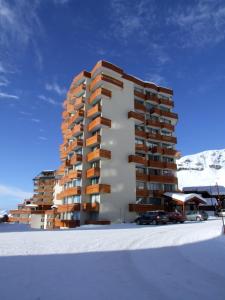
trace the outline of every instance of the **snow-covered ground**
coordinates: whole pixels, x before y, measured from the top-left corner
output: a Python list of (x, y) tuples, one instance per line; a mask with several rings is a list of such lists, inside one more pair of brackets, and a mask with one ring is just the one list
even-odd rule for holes
[(105, 226), (84, 226), (76, 230), (46, 231), (29, 231), (26, 226), (10, 224), (0, 224), (0, 299), (9, 300), (36, 300), (99, 299), (110, 300), (119, 299), (164, 300), (188, 299), (225, 300), (225, 236), (221, 236), (221, 220), (210, 220), (206, 222), (195, 222), (176, 225), (152, 226), (138, 226), (134, 224), (128, 224)]
[(177, 172), (179, 188), (193, 186), (215, 186), (216, 184), (224, 186), (225, 184), (225, 149), (220, 150), (210, 150), (202, 152), (192, 155), (188, 155), (180, 158), (177, 161), (178, 172)]

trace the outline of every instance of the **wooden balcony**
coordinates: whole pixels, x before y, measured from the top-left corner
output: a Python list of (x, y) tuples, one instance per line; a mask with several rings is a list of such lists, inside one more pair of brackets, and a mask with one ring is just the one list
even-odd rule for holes
[(95, 185), (90, 185), (86, 187), (85, 192), (86, 194), (90, 194), (107, 193), (111, 193), (111, 186), (106, 184), (93, 184)]
[(134, 163), (144, 165), (148, 164), (147, 163), (147, 161), (145, 157), (143, 157), (136, 155), (129, 155), (128, 158), (128, 162), (130, 163)]
[(107, 98), (111, 98), (112, 94), (113, 93), (109, 90), (104, 88), (97, 88), (90, 96), (88, 101), (90, 105), (91, 104), (94, 104), (97, 100), (107, 97)]
[(73, 129), (69, 131), (65, 134), (65, 138), (68, 139), (72, 139), (70, 138), (75, 137), (79, 135), (83, 132), (83, 124), (78, 124), (74, 126)]
[(80, 203), (74, 203), (72, 204), (67, 204), (59, 205), (57, 209), (57, 212), (60, 213), (67, 213), (76, 211), (80, 211), (81, 206)]
[(156, 108), (152, 108), (150, 111), (151, 114), (153, 115), (160, 116), (172, 119), (176, 119), (176, 120), (178, 119), (178, 115), (177, 114), (172, 112), (166, 111)]
[(147, 138), (147, 133), (146, 132), (142, 130), (137, 130), (136, 128), (135, 133), (135, 134), (137, 137), (144, 138), (144, 139)]
[(146, 121), (146, 126), (155, 127), (153, 128), (162, 129), (166, 129), (170, 131), (174, 131), (175, 128), (174, 127), (172, 124), (168, 124), (168, 123), (161, 122), (154, 120), (149, 119), (147, 120)]
[(71, 187), (73, 188), (69, 188), (63, 191), (58, 194), (57, 195), (57, 200), (60, 200), (66, 197), (77, 195), (80, 195), (81, 193), (81, 187)]
[(68, 123), (68, 127), (71, 127), (76, 121), (76, 123), (81, 121), (83, 119), (84, 115), (84, 110), (79, 110), (77, 111), (76, 111), (74, 115), (69, 118)]
[(148, 181), (148, 175), (138, 171), (136, 171), (136, 180), (143, 181)]
[(151, 132), (147, 133), (147, 138), (151, 140), (162, 141), (172, 143), (172, 144), (176, 144), (177, 142), (177, 141), (176, 137), (163, 135), (160, 134), (150, 133)]
[(97, 115), (101, 114), (102, 109), (100, 104), (97, 104), (91, 108), (87, 111), (87, 118), (93, 117), (92, 118), (97, 116)]
[(147, 189), (136, 189), (136, 197), (148, 197), (149, 195), (149, 190)]
[(100, 204), (96, 202), (92, 203), (82, 203), (82, 210), (88, 212), (98, 212), (100, 207)]
[(82, 171), (80, 170), (75, 170), (68, 173), (68, 174), (61, 178), (60, 183), (60, 185), (63, 185), (68, 182), (74, 179), (80, 179), (82, 174)]
[(160, 103), (159, 99), (156, 94), (152, 95), (154, 94), (146, 94), (145, 96), (145, 100), (150, 102), (154, 104), (159, 104)]
[(178, 180), (177, 181), (177, 177), (170, 175), (172, 176), (166, 175), (150, 175), (149, 174), (148, 181), (152, 182), (161, 183), (176, 184), (177, 184)]
[(82, 147), (83, 145), (83, 140), (81, 139), (77, 139), (75, 140), (67, 146), (66, 151), (67, 154), (71, 152), (72, 151), (76, 150)]
[(75, 99), (74, 105), (74, 109), (78, 110), (79, 109), (83, 107), (85, 102), (84, 96), (83, 98), (82, 96), (80, 97)]
[(79, 97), (85, 93), (86, 89), (86, 84), (84, 83), (82, 83), (76, 87), (72, 87), (70, 90), (70, 92), (69, 92), (71, 97)]
[[(55, 223), (55, 227), (61, 227), (70, 228), (74, 228), (80, 226), (80, 221), (78, 220), (70, 220), (62, 219), (56, 222)], [(60, 224), (60, 226), (56, 226), (59, 224)]]
[(155, 168), (163, 169), (167, 169), (176, 170), (177, 169), (177, 165), (175, 163), (171, 163), (158, 161), (148, 160), (148, 167)]
[(163, 98), (159, 99), (159, 104), (171, 107), (174, 107), (174, 102), (172, 100), (168, 99), (161, 99)]
[(136, 204), (130, 203), (129, 206), (129, 212), (134, 212), (141, 213), (149, 211), (160, 210), (164, 210), (164, 207), (160, 205), (143, 204)]
[(163, 149), (163, 155), (172, 156), (176, 156), (177, 152), (178, 151), (174, 149), (164, 148)]
[(84, 70), (85, 71), (80, 72), (73, 80), (72, 86), (76, 86), (75, 87), (81, 84), (85, 79), (86, 78), (91, 78), (91, 74), (88, 72)]
[(86, 147), (95, 146), (96, 146), (96, 145), (101, 143), (101, 136), (98, 134), (96, 134), (86, 139)]
[(156, 147), (151, 148), (150, 151), (155, 154), (163, 154), (163, 148), (158, 146), (154, 146)]
[(177, 138), (172, 136), (161, 135), (161, 140), (167, 142), (174, 143), (172, 144), (177, 144)]
[(72, 165), (76, 164), (80, 162), (82, 162), (82, 155), (80, 154), (74, 154), (70, 159), (70, 164)]
[(111, 128), (111, 120), (103, 117), (98, 117), (92, 121), (88, 124), (88, 130), (89, 132), (95, 130), (99, 129), (100, 127), (105, 126)]
[(139, 98), (145, 100), (146, 99), (146, 95), (144, 93), (134, 90), (134, 95)]
[(65, 110), (62, 114), (62, 118), (65, 120), (69, 117), (69, 113), (66, 111)]
[(135, 151), (138, 152), (148, 152), (148, 147), (146, 145), (142, 144), (135, 144)]
[(145, 112), (146, 112), (146, 107), (143, 105), (145, 104), (141, 104), (137, 102), (135, 102), (134, 105), (135, 110), (139, 110)]
[(96, 150), (91, 152), (87, 154), (87, 161), (90, 162), (101, 159), (111, 159), (111, 151), (102, 149), (98, 149)]
[(97, 87), (101, 86), (105, 83), (109, 83), (121, 88), (123, 88), (123, 82), (117, 79), (105, 74), (98, 74), (90, 84), (89, 86), (89, 90), (91, 91), (93, 90)]
[(100, 168), (98, 167), (94, 167), (89, 169), (86, 171), (86, 178), (88, 178), (99, 177), (100, 175)]
[(140, 123), (144, 123), (145, 119), (144, 115), (143, 114), (132, 111), (129, 111), (128, 114), (128, 119), (132, 118), (133, 119), (137, 122)]

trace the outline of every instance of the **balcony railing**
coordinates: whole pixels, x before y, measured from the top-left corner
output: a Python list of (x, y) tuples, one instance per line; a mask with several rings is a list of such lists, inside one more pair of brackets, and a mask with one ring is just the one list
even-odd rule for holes
[(73, 188), (69, 188), (63, 191), (58, 194), (57, 195), (57, 200), (60, 200), (66, 197), (77, 195), (80, 195), (81, 193), (81, 187), (71, 187)]
[(80, 203), (74, 203), (72, 204), (67, 204), (59, 205), (57, 209), (57, 213), (67, 213), (75, 211), (80, 211), (81, 205), (80, 207)]
[(90, 185), (86, 187), (85, 192), (86, 194), (90, 194), (107, 193), (111, 193), (111, 186), (106, 184), (93, 184), (95, 185)]
[(132, 212), (138, 212), (138, 213), (150, 211), (157, 210), (164, 210), (164, 207), (160, 205), (143, 204), (136, 204), (130, 203), (129, 206), (129, 211)]
[(177, 177), (170, 175), (172, 176), (168, 175), (149, 175), (148, 180), (148, 181), (152, 182), (161, 183), (176, 184), (177, 184)]
[(89, 169), (86, 171), (86, 178), (88, 178), (99, 177), (100, 175), (100, 168), (98, 167), (94, 167)]
[(97, 88), (90, 96), (88, 101), (90, 105), (91, 104), (94, 104), (97, 100), (107, 97), (107, 98), (111, 98), (112, 94), (113, 93), (109, 90), (104, 88)]
[(101, 143), (101, 136), (98, 134), (96, 134), (86, 139), (86, 147), (94, 146)]
[(128, 119), (133, 118), (134, 120), (139, 122), (140, 123), (144, 123), (145, 118), (143, 114), (132, 111), (129, 111), (128, 114)]
[(92, 212), (97, 212), (99, 211), (99, 207), (100, 207), (99, 203), (95, 202), (93, 203), (82, 203), (82, 209), (83, 211)]
[(145, 165), (147, 164), (147, 161), (145, 157), (143, 157), (136, 155), (129, 155), (128, 157), (128, 161), (129, 163), (133, 163)]
[(99, 104), (97, 104), (91, 108), (87, 111), (87, 116), (88, 118), (92, 117), (92, 118), (97, 116), (97, 115), (101, 114), (102, 108), (101, 110), (101, 105)]
[(111, 151), (102, 149), (98, 149), (96, 150), (91, 152), (87, 154), (87, 161), (90, 162), (101, 159), (105, 158), (106, 159), (111, 159)]
[(96, 130), (103, 126), (105, 126), (111, 128), (111, 120), (103, 117), (98, 117), (92, 121), (88, 124), (88, 131), (91, 131)]
[(152, 108), (150, 111), (150, 112), (152, 115), (156, 115), (166, 117), (172, 119), (176, 119), (176, 120), (178, 119), (178, 115), (177, 114), (172, 112), (166, 111), (156, 108)]

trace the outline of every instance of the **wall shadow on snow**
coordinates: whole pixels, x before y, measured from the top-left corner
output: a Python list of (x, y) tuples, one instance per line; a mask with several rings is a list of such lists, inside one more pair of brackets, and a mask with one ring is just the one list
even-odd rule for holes
[[(183, 300), (188, 299), (197, 300), (201, 299), (208, 300), (214, 299), (219, 300), (225, 300), (225, 252), (220, 251), (222, 246), (225, 250), (225, 246), (220, 237), (206, 241), (178, 246), (151, 249), (116, 251), (94, 252), (70, 254), (40, 255), (14, 256), (0, 257), (0, 300), (65, 300), (69, 299), (116, 300), (136, 299), (147, 300), (160, 300), (164, 299)], [(210, 264), (211, 271), (207, 270)]]

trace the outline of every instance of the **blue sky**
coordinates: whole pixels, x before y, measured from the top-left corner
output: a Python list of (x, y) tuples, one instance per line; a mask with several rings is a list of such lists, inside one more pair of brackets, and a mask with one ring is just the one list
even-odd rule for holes
[(98, 60), (104, 59), (120, 66), (128, 73), (174, 89), (175, 112), (179, 113), (179, 121), (176, 132), (178, 139), (177, 149), (184, 155), (191, 154), (204, 150), (225, 148), (224, 140), (225, 116), (225, 2), (221, 0), (138, 0), (101, 0), (97, 1), (59, 0), (0, 0), (0, 107), (1, 143), (0, 208), (12, 208), (33, 190), (32, 178), (43, 169), (56, 169), (59, 165), (59, 146), (62, 140), (60, 131), (62, 104), (67, 90), (75, 74), (84, 69), (90, 70)]

